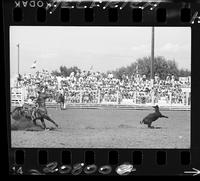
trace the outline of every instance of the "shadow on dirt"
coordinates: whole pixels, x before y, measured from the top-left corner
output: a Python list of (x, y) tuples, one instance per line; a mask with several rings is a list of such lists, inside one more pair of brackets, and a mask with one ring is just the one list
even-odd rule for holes
[(96, 129), (93, 127), (88, 126), (86, 127), (84, 128), (86, 129)]
[(161, 130), (166, 129), (168, 128), (164, 127), (154, 126), (150, 128), (149, 128), (146, 126), (142, 127), (139, 128), (141, 129), (147, 129), (151, 130), (156, 129), (163, 129)]
[(153, 127), (150, 129), (164, 129), (161, 127)]
[(132, 126), (124, 124), (121, 124), (117, 127), (120, 128), (131, 128)]

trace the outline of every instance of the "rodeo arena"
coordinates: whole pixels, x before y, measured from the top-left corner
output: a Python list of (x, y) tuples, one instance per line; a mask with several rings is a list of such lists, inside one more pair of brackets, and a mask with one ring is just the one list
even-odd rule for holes
[(140, 74), (137, 67), (135, 73), (130, 76), (124, 74), (120, 79), (111, 73), (102, 73), (91, 69), (74, 71), (69, 72), (68, 76), (57, 76), (43, 67), (39, 67), (43, 70), (38, 70), (33, 66), (34, 72), (22, 75), (19, 71), (19, 44), (17, 45), (18, 51), (18, 73), (16, 77), (12, 79), (10, 83), (11, 109), (11, 143), (12, 147), (39, 148), (173, 148), (190, 149), (191, 123), (190, 118), (191, 96), (191, 77), (176, 77), (170, 74), (161, 79), (158, 73), (154, 71), (154, 27), (152, 27), (151, 56), (151, 74), (150, 78), (146, 75)]
[[(121, 80), (116, 78), (110, 73), (105, 76), (99, 72), (88, 71), (76, 72), (71, 72), (70, 76), (66, 77), (52, 75), (48, 70), (36, 71), (35, 74), (26, 74), (11, 80), (11, 108), (21, 107), (24, 110), (36, 110), (39, 103), (37, 103), (38, 97), (43, 93), (50, 96), (45, 97), (44, 104), (48, 115), (51, 121), (45, 120), (46, 124), (37, 120), (37, 124), (33, 124), (30, 117), (27, 124), (17, 121), (12, 126), (12, 134), (15, 135), (12, 139), (13, 146), (38, 147), (121, 147), (126, 148), (133, 147), (165, 147), (169, 148), (174, 147), (189, 147), (189, 134), (190, 124), (191, 86), (191, 77), (180, 77), (176, 81), (173, 75), (168, 75), (165, 80), (161, 80), (158, 74), (155, 74), (152, 87), (152, 81), (146, 78), (146, 75), (134, 74), (131, 77), (124, 75)], [(147, 115), (152, 112), (155, 105), (158, 105), (163, 114), (169, 119), (161, 118), (153, 124), (159, 126), (158, 129), (148, 129), (146, 125), (141, 125), (141, 120)], [(158, 140), (162, 138), (162, 145)], [(40, 130), (50, 130), (46, 131), (37, 132)], [(141, 140), (145, 141), (144, 145)]]

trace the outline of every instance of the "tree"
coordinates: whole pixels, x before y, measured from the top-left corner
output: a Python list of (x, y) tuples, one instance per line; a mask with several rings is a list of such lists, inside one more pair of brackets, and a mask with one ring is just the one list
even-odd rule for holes
[(180, 69), (179, 72), (179, 77), (184, 77), (191, 76), (191, 72), (187, 69)]
[[(190, 75), (190, 71), (186, 70), (183, 69), (179, 70), (176, 62), (174, 61), (176, 60), (165, 60), (167, 59), (161, 56), (157, 56), (159, 57), (155, 57), (154, 62), (154, 76), (156, 73), (161, 77), (159, 78), (164, 79), (166, 78), (168, 74), (173, 75), (177, 78), (180, 76), (188, 76)], [(138, 72), (139, 74), (148, 76), (146, 77), (149, 78), (150, 78), (151, 70), (151, 57), (144, 57), (136, 60), (136, 62), (135, 62), (130, 65), (126, 67), (122, 67), (114, 71), (112, 71), (113, 75), (118, 78), (121, 79), (123, 74), (130, 76)]]
[(68, 68), (65, 66), (60, 66), (59, 71), (55, 70), (56, 71), (52, 71), (52, 75), (61, 76), (67, 77), (70, 76), (70, 75), (73, 71), (75, 73), (80, 72), (80, 69), (76, 66), (75, 66)]

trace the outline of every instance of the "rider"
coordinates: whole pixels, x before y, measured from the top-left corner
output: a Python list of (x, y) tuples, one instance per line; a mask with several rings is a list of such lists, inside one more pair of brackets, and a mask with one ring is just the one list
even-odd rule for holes
[(36, 109), (37, 109), (37, 113), (39, 113), (41, 117), (45, 117), (44, 118), (49, 120), (50, 121), (54, 124), (55, 124), (56, 128), (57, 127), (59, 126), (51, 119), (49, 117), (47, 113), (46, 105), (45, 100), (51, 96), (47, 94), (46, 91), (47, 87), (45, 86), (46, 87), (41, 87), (41, 88), (38, 92), (38, 99), (37, 97), (36, 104), (38, 105)]
[(47, 112), (45, 100), (51, 96), (47, 94), (46, 95), (46, 91), (47, 87), (46, 86), (44, 87), (42, 86), (38, 92), (38, 98), (36, 100), (37, 108), (43, 116), (43, 114), (46, 115), (47, 113)]
[(37, 97), (36, 103), (38, 104), (39, 108), (41, 107), (45, 108), (45, 112), (46, 111), (46, 107), (45, 100), (51, 96), (48, 96), (46, 93), (46, 91), (47, 87), (41, 87), (41, 88), (38, 92), (38, 99)]
[(33, 99), (33, 97), (29, 97), (28, 101), (23, 104), (22, 108), (22, 112), (25, 117), (30, 118), (33, 120), (34, 120), (35, 116), (34, 115), (34, 111), (35, 105)]

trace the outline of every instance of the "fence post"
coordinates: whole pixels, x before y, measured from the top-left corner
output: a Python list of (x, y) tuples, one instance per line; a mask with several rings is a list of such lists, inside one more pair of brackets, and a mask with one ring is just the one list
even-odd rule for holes
[(186, 104), (188, 107), (189, 103), (189, 92), (186, 92)]
[(100, 98), (101, 92), (99, 88), (98, 91), (98, 95), (97, 100), (98, 98), (98, 104), (100, 104)]
[(154, 91), (152, 91), (151, 96), (151, 102), (153, 106), (154, 104)]
[(135, 95), (136, 93), (135, 99), (136, 97), (135, 101), (136, 105), (137, 103), (138, 92), (136, 90)]
[(119, 91), (117, 91), (117, 104), (119, 104)]
[(82, 103), (82, 91), (80, 91), (80, 103)]
[(23, 88), (25, 87), (21, 88), (21, 98), (22, 106), (24, 104), (25, 96), (25, 88)]
[(170, 105), (172, 104), (172, 93), (170, 91), (169, 93)]
[(135, 105), (136, 103), (136, 99), (137, 95), (136, 97), (136, 92), (135, 90), (133, 98), (134, 100)]

